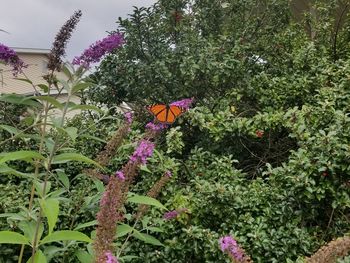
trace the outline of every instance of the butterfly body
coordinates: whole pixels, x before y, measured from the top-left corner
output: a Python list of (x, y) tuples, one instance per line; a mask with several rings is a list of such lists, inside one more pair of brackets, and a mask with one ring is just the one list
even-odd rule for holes
[(179, 106), (162, 104), (157, 104), (147, 107), (147, 108), (155, 117), (158, 122), (166, 124), (173, 124), (177, 117), (181, 115), (185, 110)]

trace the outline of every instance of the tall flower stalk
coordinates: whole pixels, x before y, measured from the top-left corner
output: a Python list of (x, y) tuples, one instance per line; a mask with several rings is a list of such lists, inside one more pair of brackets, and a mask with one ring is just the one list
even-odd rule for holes
[(57, 34), (50, 53), (49, 56), (48, 68), (52, 71), (56, 71), (54, 70), (60, 71), (62, 64), (62, 57), (64, 57), (65, 53), (66, 46), (77, 24), (80, 20), (81, 15), (82, 17), (82, 12), (79, 10), (72, 15), (70, 19), (66, 21), (66, 23), (62, 26), (60, 30)]

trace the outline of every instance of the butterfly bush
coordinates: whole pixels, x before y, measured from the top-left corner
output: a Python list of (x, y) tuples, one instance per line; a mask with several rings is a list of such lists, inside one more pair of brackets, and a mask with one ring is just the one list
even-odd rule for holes
[(248, 256), (250, 255), (246, 255), (244, 249), (240, 247), (235, 239), (231, 236), (224, 236), (219, 239), (219, 244), (222, 251), (223, 252), (227, 253), (231, 259), (235, 262), (240, 263), (245, 263), (252, 262), (250, 257)]
[(176, 106), (180, 107), (185, 110), (188, 110), (193, 102), (193, 98), (187, 98), (185, 99), (184, 99), (177, 101), (171, 103), (170, 106)]
[(160, 131), (169, 127), (168, 126), (167, 124), (160, 123), (156, 123), (150, 122), (148, 123), (147, 123), (145, 127), (146, 127), (146, 129), (156, 132)]
[(1, 43), (0, 44), (0, 61), (2, 61), (6, 64), (4, 65), (10, 65), (12, 68), (13, 75), (16, 76), (24, 70), (22, 69), (28, 66), (18, 57), (18, 56), (14, 50), (5, 45)]
[(141, 140), (141, 141), (131, 157), (130, 156), (130, 161), (136, 163), (134, 162), (139, 162), (142, 164), (146, 164), (147, 162), (147, 158), (151, 156), (155, 147), (154, 143), (153, 143), (148, 140)]
[(109, 250), (106, 254), (105, 253), (107, 260), (106, 258), (106, 263), (119, 263), (118, 261)]
[(100, 60), (105, 54), (109, 53), (115, 49), (121, 47), (124, 42), (123, 34), (119, 33), (115, 33), (98, 41), (93, 44), (87, 49), (83, 52), (81, 56), (78, 56), (73, 59), (73, 64), (76, 65), (80, 65), (86, 68), (89, 68), (91, 63), (95, 63), (100, 61)]
[(163, 215), (163, 219), (166, 220), (170, 220), (175, 218), (179, 215), (189, 210), (185, 208), (181, 208), (181, 209), (174, 210), (167, 212)]

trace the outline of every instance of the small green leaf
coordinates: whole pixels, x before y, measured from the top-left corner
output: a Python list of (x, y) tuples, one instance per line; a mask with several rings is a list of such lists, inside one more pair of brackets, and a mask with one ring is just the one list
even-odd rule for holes
[(38, 263), (47, 263), (47, 259), (46, 257), (41, 250), (40, 250), (36, 251), (36, 252), (34, 256), (34, 261), (32, 261), (32, 257), (29, 258), (27, 262), (28, 263), (33, 263), (31, 262)]
[(47, 85), (43, 84), (38, 84), (37, 86), (41, 89), (46, 93), (49, 91), (49, 87)]
[(96, 225), (97, 224), (97, 220), (94, 220), (86, 223), (80, 224), (76, 227), (75, 226), (74, 230), (78, 230), (84, 228)]
[(125, 235), (134, 231), (134, 228), (126, 224), (119, 224), (117, 228), (117, 237), (120, 237), (125, 236)]
[(88, 242), (89, 243), (93, 241), (86, 235), (78, 231), (64, 230), (62, 231), (57, 231), (43, 238), (40, 243), (41, 245), (44, 244), (52, 242), (66, 241), (70, 240), (86, 242)]
[(99, 164), (91, 159), (83, 155), (76, 153), (63, 153), (55, 156), (54, 157), (52, 161), (52, 164), (55, 164), (66, 163), (70, 161), (80, 161), (88, 164), (92, 164), (102, 169), (104, 168)]
[(34, 159), (44, 159), (44, 157), (40, 154), (38, 152), (32, 151), (18, 151), (14, 152), (10, 152), (8, 153), (4, 152), (0, 154), (0, 164), (8, 161), (21, 160), (28, 160), (32, 161)]
[(164, 246), (159, 240), (150, 235), (142, 233), (138, 231), (134, 231), (133, 236), (138, 239), (145, 242), (146, 243), (158, 246)]
[(95, 136), (90, 135), (86, 134), (82, 134), (81, 136), (80, 134), (80, 138), (84, 138), (91, 139), (104, 143), (106, 143), (106, 140), (104, 140)]
[(146, 196), (135, 195), (133, 196), (128, 198), (127, 201), (130, 202), (139, 204), (143, 204), (157, 207), (162, 209), (166, 210), (168, 209), (164, 206), (157, 200), (153, 198)]
[(48, 199), (41, 199), (40, 201), (40, 205), (43, 211), (45, 216), (47, 217), (49, 228), (49, 234), (51, 234), (56, 224), (58, 218), (59, 210), (59, 201), (56, 199), (50, 198)]
[[(29, 239), (31, 243), (33, 243), (35, 234), (36, 232), (37, 225), (36, 221), (32, 220), (30, 221), (26, 220), (18, 223), (18, 226), (22, 231), (25, 237)], [(40, 240), (44, 230), (44, 225), (41, 223), (40, 223), (38, 231), (38, 240)]]
[(0, 231), (0, 244), (22, 244), (29, 245), (29, 239), (27, 238), (23, 235), (15, 232), (9, 231)]
[(92, 263), (93, 261), (93, 256), (87, 252), (82, 250), (78, 250), (75, 254), (75, 255), (81, 263)]

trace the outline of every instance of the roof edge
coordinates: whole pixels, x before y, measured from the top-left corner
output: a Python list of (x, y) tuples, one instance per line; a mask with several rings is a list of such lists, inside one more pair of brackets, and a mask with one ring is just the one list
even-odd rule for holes
[(48, 54), (50, 53), (50, 49), (34, 48), (26, 48), (14, 47), (10, 47), (17, 53), (21, 53), (38, 54)]

